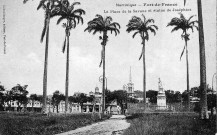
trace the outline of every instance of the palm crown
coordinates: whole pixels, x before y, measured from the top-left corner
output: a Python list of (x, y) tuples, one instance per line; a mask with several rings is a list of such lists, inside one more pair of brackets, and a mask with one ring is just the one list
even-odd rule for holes
[[(142, 43), (144, 48), (145, 40), (149, 41), (147, 40), (149, 40), (149, 35), (148, 31), (153, 32), (155, 36), (156, 32), (157, 29), (158, 31), (158, 27), (157, 26), (152, 24), (151, 26), (150, 23), (154, 23), (154, 20), (152, 19), (145, 19), (147, 18), (143, 15), (142, 15), (143, 17), (143, 21), (140, 17), (134, 16), (132, 18), (127, 25), (127, 30), (125, 30), (129, 33), (133, 31), (135, 31), (134, 35), (133, 33), (133, 39), (137, 34), (141, 34), (140, 35), (142, 39)], [(142, 55), (141, 53), (139, 60), (141, 59)]]
[[(111, 31), (111, 35), (113, 31), (114, 33), (115, 31), (115, 35), (116, 35), (120, 33), (119, 28), (120, 30), (120, 25), (116, 22), (112, 22), (112, 18), (109, 16), (108, 16), (104, 18), (100, 15), (97, 14), (95, 18), (92, 20), (88, 22), (88, 27), (83, 31), (87, 31), (91, 33), (93, 30), (93, 34), (96, 34), (98, 32), (104, 32), (105, 36), (103, 37), (106, 38), (107, 41), (107, 31)], [(104, 42), (103, 45), (106, 45)], [(102, 39), (101, 35), (100, 38), (101, 39)]]
[(37, 8), (37, 10), (41, 9), (42, 8), (45, 12), (44, 26), (42, 31), (41, 38), (41, 42), (43, 42), (43, 39), (45, 35), (47, 29), (46, 28), (48, 24), (47, 25), (47, 20), (56, 16), (59, 14), (60, 8), (56, 8), (59, 7), (61, 5), (61, 1), (59, 0), (41, 0)]
[(167, 26), (174, 26), (174, 27), (171, 32), (173, 32), (181, 29), (183, 31), (182, 36), (183, 39), (185, 33), (186, 35), (189, 28), (190, 29), (191, 29), (193, 33), (193, 28), (196, 28), (198, 31), (198, 27), (194, 24), (199, 22), (197, 21), (191, 21), (191, 20), (194, 16), (194, 15), (190, 17), (188, 18), (190, 19), (186, 19), (182, 13), (180, 13), (180, 18), (174, 17), (176, 18), (172, 18), (172, 19), (168, 24)]
[[(67, 21), (67, 23), (63, 23), (63, 28), (66, 28), (66, 36), (68, 35), (68, 36), (70, 35), (70, 31), (71, 29), (77, 27), (75, 26), (81, 22), (83, 25), (83, 18), (80, 16), (86, 13), (85, 12), (83, 9), (74, 9), (75, 4), (76, 5), (80, 5), (80, 3), (79, 2), (75, 2), (70, 5), (71, 4), (67, 1), (61, 3), (61, 6), (56, 7), (56, 11), (58, 11), (59, 9), (58, 15), (60, 15), (60, 17), (57, 21), (57, 25), (58, 24), (63, 20), (66, 19)], [(65, 39), (63, 47), (63, 52), (65, 51), (66, 41), (66, 37)]]
[[(106, 43), (108, 39), (107, 32), (110, 31), (112, 35), (112, 32), (115, 32), (115, 36), (120, 33), (119, 28), (120, 30), (120, 25), (116, 22), (112, 22), (112, 18), (109, 16), (108, 16), (104, 18), (101, 15), (97, 14), (95, 18), (92, 20), (88, 22), (88, 27), (83, 31), (88, 31), (90, 34), (93, 30), (93, 35), (95, 35), (98, 31), (99, 33), (103, 32), (103, 37), (99, 36), (99, 39), (102, 40), (101, 45), (106, 46)], [(103, 58), (103, 53), (104, 53), (102, 49), (101, 56), (101, 61), (99, 66), (101, 66)]]
[(152, 19), (145, 19), (147, 18), (143, 15), (142, 15), (143, 17), (143, 21), (140, 17), (134, 16), (132, 18), (127, 25), (128, 28), (127, 29), (128, 34), (129, 32), (136, 31), (133, 35), (133, 39), (136, 35), (136, 34), (140, 34), (142, 38), (143, 38), (148, 41), (149, 40), (149, 36), (148, 31), (150, 31), (154, 33), (154, 35), (156, 34), (156, 30), (158, 30), (158, 27), (155, 25), (149, 25), (150, 23), (154, 23), (154, 20)]
[[(171, 32), (178, 31), (178, 30), (182, 30), (183, 32), (181, 36), (182, 40), (183, 38), (187, 41), (191, 39), (189, 39), (189, 34), (186, 32), (190, 29), (191, 29), (193, 33), (193, 28), (196, 28), (198, 31), (198, 27), (194, 24), (198, 23), (198, 21), (191, 21), (191, 20), (194, 16), (194, 15), (189, 17), (187, 20), (181, 12), (180, 14), (180, 18), (174, 17), (176, 18), (172, 18), (170, 22), (169, 22), (167, 26), (174, 26), (174, 27)], [(184, 48), (181, 54), (180, 60), (184, 52), (186, 46), (184, 46)]]

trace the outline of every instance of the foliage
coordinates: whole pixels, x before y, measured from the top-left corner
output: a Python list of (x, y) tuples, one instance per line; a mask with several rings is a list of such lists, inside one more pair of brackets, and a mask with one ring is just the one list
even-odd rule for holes
[[(101, 15), (97, 14), (95, 18), (92, 20), (88, 22), (88, 27), (83, 31), (88, 31), (90, 34), (93, 30), (93, 34), (94, 36), (97, 32), (102, 33), (103, 31), (103, 37), (99, 36), (99, 39), (102, 40), (101, 45), (105, 47), (108, 40), (107, 32), (110, 31), (112, 35), (112, 32), (116, 33), (115, 34), (115, 36), (120, 33), (119, 28), (120, 30), (120, 26), (119, 23), (115, 22), (112, 22), (113, 20), (111, 16), (108, 16), (104, 18)], [(101, 54), (101, 61), (99, 67), (101, 67), (102, 61), (103, 61), (105, 56), (104, 57), (105, 52), (104, 51), (106, 50), (102, 49)], [(106, 76), (102, 77), (105, 78), (105, 77)]]
[(156, 34), (156, 30), (158, 30), (158, 27), (157, 26), (152, 24), (153, 25), (149, 25), (150, 23), (154, 23), (154, 20), (152, 19), (146, 19), (146, 18), (142, 13), (142, 20), (140, 17), (134, 16), (129, 21), (127, 25), (127, 30), (125, 30), (129, 33), (133, 31), (135, 31), (134, 35), (133, 33), (133, 38), (138, 34), (140, 34), (141, 40), (142, 38), (142, 43), (143, 47), (142, 52), (139, 58), (139, 61), (143, 55), (144, 50), (145, 40), (149, 41), (149, 35), (148, 33), (149, 31), (154, 33), (154, 35)]
[(19, 102), (18, 103), (18, 110), (19, 112), (19, 108), (22, 106), (20, 105), (24, 105), (24, 106), (28, 103), (28, 99), (27, 96), (29, 92), (26, 90), (28, 86), (29, 85), (20, 86), (22, 85), (18, 84), (12, 88), (9, 92), (9, 96), (10, 95), (12, 100), (15, 101)]
[[(80, 104), (81, 108), (83, 108), (83, 104), (87, 102), (88, 100), (87, 96), (83, 93), (79, 94), (77, 98), (77, 102)], [(82, 109), (81, 111), (83, 111)]]
[(83, 25), (83, 19), (81, 15), (85, 14), (85, 11), (82, 9), (75, 9), (75, 5), (80, 5), (80, 2), (74, 2), (70, 5), (69, 1), (65, 1), (61, 3), (60, 6), (56, 6), (54, 10), (60, 11), (58, 13), (59, 17), (60, 16), (58, 20), (57, 19), (57, 24), (58, 24), (64, 20), (67, 20), (67, 23), (63, 23), (63, 28), (65, 28), (65, 33), (66, 31), (65, 38), (63, 45), (63, 50), (62, 48), (63, 53), (65, 52), (66, 44), (66, 36), (70, 36), (70, 31), (71, 29), (76, 27), (79, 23), (80, 21)]
[(162, 134), (169, 135), (183, 134), (188, 135), (208, 135), (215, 134), (215, 117), (214, 119), (206, 120), (201, 120), (199, 119), (197, 114), (189, 113), (190, 114), (185, 113), (175, 114), (166, 113), (162, 114), (157, 113), (153, 114), (134, 114), (131, 116), (126, 118), (129, 120), (127, 121), (131, 123), (130, 127), (124, 132), (124, 135), (164, 135)]
[[(180, 14), (180, 18), (175, 17), (171, 19), (171, 20), (168, 24), (167, 26), (174, 26), (174, 27), (171, 32), (178, 31), (178, 30), (182, 30), (183, 34), (182, 32), (181, 38), (184, 39), (185, 39), (186, 43), (189, 39), (190, 41), (189, 34), (186, 32), (190, 29), (193, 31), (191, 32), (195, 32), (193, 30), (195, 27), (198, 31), (198, 26), (194, 25), (198, 23), (198, 21), (191, 21), (191, 19), (195, 16), (190, 16), (187, 20), (185, 17), (181, 12)], [(184, 53), (185, 49), (187, 49), (187, 45), (185, 45), (181, 54), (180, 59), (181, 61), (182, 56)]]
[[(93, 34), (96, 34), (98, 31), (99, 33), (104, 32), (111, 31), (111, 35), (113, 31), (114, 33), (115, 31), (115, 35), (116, 35), (120, 33), (119, 28), (120, 30), (120, 25), (116, 22), (112, 22), (112, 18), (109, 16), (108, 16), (104, 18), (101, 15), (97, 14), (95, 18), (92, 20), (88, 22), (88, 27), (83, 31), (87, 31), (91, 33), (93, 30)], [(105, 45), (104, 43), (103, 45)]]
[(149, 98), (151, 103), (157, 103), (157, 99), (158, 91), (152, 90), (150, 90), (146, 92), (146, 97)]
[[(76, 129), (77, 128), (88, 125), (95, 122), (101, 121), (98, 114), (70, 114), (64, 115), (66, 114), (58, 115), (53, 115), (49, 117), (45, 115), (34, 113), (6, 113), (6, 112), (0, 114), (0, 134), (7, 135), (47, 135), (56, 134)], [(109, 117), (110, 116), (104, 115), (103, 114), (103, 119), (108, 119)]]
[(171, 93), (169, 89), (168, 91), (165, 91), (166, 97), (167, 104), (168, 103), (176, 103), (181, 102), (181, 93), (178, 91), (174, 92), (176, 93)]
[(52, 100), (52, 104), (55, 108), (56, 105), (57, 110), (57, 114), (58, 112), (58, 107), (61, 101), (65, 99), (65, 96), (61, 93), (59, 93), (61, 92), (57, 90), (53, 93)]

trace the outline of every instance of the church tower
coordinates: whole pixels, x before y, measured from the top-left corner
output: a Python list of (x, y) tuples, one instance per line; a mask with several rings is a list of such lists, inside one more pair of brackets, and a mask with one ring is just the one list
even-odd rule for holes
[(129, 96), (129, 97), (133, 97), (134, 89), (134, 83), (132, 83), (132, 79), (131, 70), (131, 66), (130, 68), (129, 81), (129, 83), (127, 85), (127, 92)]

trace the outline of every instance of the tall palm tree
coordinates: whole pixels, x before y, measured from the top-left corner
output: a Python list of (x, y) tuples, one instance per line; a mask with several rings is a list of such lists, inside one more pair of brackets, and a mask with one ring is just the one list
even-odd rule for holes
[[(201, 106), (201, 108), (200, 115), (201, 119), (208, 119), (209, 117), (207, 107), (207, 94), (206, 73), (206, 60), (205, 49), (204, 34), (203, 23), (202, 8), (202, 4), (201, 0), (197, 0), (198, 12), (198, 16), (199, 32), (199, 47), (200, 63), (200, 87), (201, 93), (202, 93), (200, 102)], [(184, 5), (186, 4), (186, 0), (184, 0)], [(217, 122), (217, 117), (216, 119), (216, 124)]]
[(172, 19), (168, 24), (167, 26), (174, 26), (174, 27), (171, 32), (177, 31), (178, 30), (182, 30), (183, 32), (181, 36), (181, 38), (185, 40), (185, 45), (181, 54), (180, 59), (180, 61), (183, 54), (185, 50), (186, 52), (186, 58), (187, 74), (187, 85), (188, 101), (188, 109), (190, 112), (190, 99), (189, 82), (189, 70), (188, 53), (188, 48), (187, 44), (188, 40), (190, 40), (189, 36), (191, 35), (189, 33), (188, 35), (188, 30), (191, 29), (193, 33), (193, 28), (196, 28), (198, 31), (198, 27), (194, 24), (198, 23), (198, 21), (191, 21), (191, 19), (195, 16), (192, 16), (188, 19), (187, 20), (181, 12), (180, 14), (180, 18), (174, 17), (176, 18), (172, 18)]
[(202, 5), (201, 0), (197, 0), (198, 8), (198, 15), (199, 31), (199, 46), (200, 62), (200, 89), (202, 94), (201, 97), (201, 111), (200, 113), (201, 119), (208, 119), (209, 117), (207, 107), (207, 89), (206, 85), (207, 87), (206, 80), (206, 63), (205, 46), (204, 37), (203, 22), (202, 9)]
[[(45, 54), (44, 68), (43, 81), (43, 102), (42, 113), (46, 113), (47, 99), (46, 101), (47, 93), (47, 77), (48, 59), (48, 54), (49, 36), (49, 29), (50, 19), (55, 16), (57, 16), (60, 10), (60, 8), (57, 8), (60, 6), (60, 2), (63, 0), (40, 0), (39, 4), (37, 8), (37, 10), (41, 9), (41, 8), (45, 11), (44, 24), (44, 25), (41, 36), (41, 42), (42, 44), (45, 34), (46, 36)], [(24, 0), (23, 2), (24, 4), (29, 0)]]
[[(71, 29), (76, 27), (77, 24), (79, 24), (80, 20), (83, 25), (83, 18), (80, 16), (86, 13), (85, 12), (83, 9), (74, 9), (75, 4), (76, 5), (80, 5), (80, 3), (79, 2), (75, 2), (70, 5), (71, 4), (67, 1), (63, 2), (62, 2), (61, 6), (60, 17), (57, 21), (57, 25), (58, 24), (62, 21), (65, 20), (68, 22), (64, 23), (63, 24), (63, 28), (65, 28), (65, 38), (62, 51), (65, 52), (65, 48), (67, 47), (66, 62), (66, 74), (65, 91), (65, 112), (67, 112), (68, 108), (68, 96), (69, 78), (69, 41), (70, 31)], [(67, 46), (66, 44), (67, 42)]]
[(142, 43), (141, 43), (143, 47), (142, 46), (142, 51), (140, 56), (139, 59), (140, 60), (143, 56), (143, 68), (144, 72), (143, 77), (143, 98), (145, 106), (146, 106), (146, 69), (145, 52), (145, 41), (148, 41), (149, 39), (149, 31), (154, 33), (155, 36), (156, 34), (156, 30), (158, 30), (158, 28), (157, 26), (153, 24), (152, 25), (150, 24), (155, 22), (154, 21), (153, 19), (145, 19), (147, 18), (143, 15), (142, 14), (142, 18), (135, 16), (133, 16), (127, 25), (127, 27), (128, 27), (126, 31), (129, 33), (130, 32), (135, 31), (134, 35), (133, 33), (133, 38), (138, 34), (140, 34), (141, 40), (142, 38)]
[(97, 14), (95, 18), (92, 20), (88, 22), (88, 27), (83, 31), (87, 31), (91, 33), (93, 30), (93, 35), (94, 35), (98, 32), (103, 34), (102, 38), (100, 35), (99, 39), (103, 41), (101, 43), (102, 47), (101, 56), (101, 61), (99, 66), (101, 67), (102, 62), (103, 64), (103, 84), (102, 89), (103, 97), (102, 106), (103, 112), (104, 114), (105, 106), (105, 47), (107, 43), (108, 39), (107, 32), (110, 31), (115, 33), (115, 36), (120, 33), (119, 28), (120, 30), (120, 25), (116, 22), (112, 22), (112, 17), (108, 16), (104, 18), (100, 15)]

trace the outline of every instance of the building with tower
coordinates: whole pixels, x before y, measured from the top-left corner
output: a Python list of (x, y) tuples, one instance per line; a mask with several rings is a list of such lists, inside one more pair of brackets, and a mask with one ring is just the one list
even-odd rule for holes
[(123, 86), (123, 90), (126, 90), (128, 95), (128, 97), (134, 97), (134, 83), (132, 81), (131, 68), (130, 66), (129, 82), (130, 83), (126, 83), (128, 84)]

